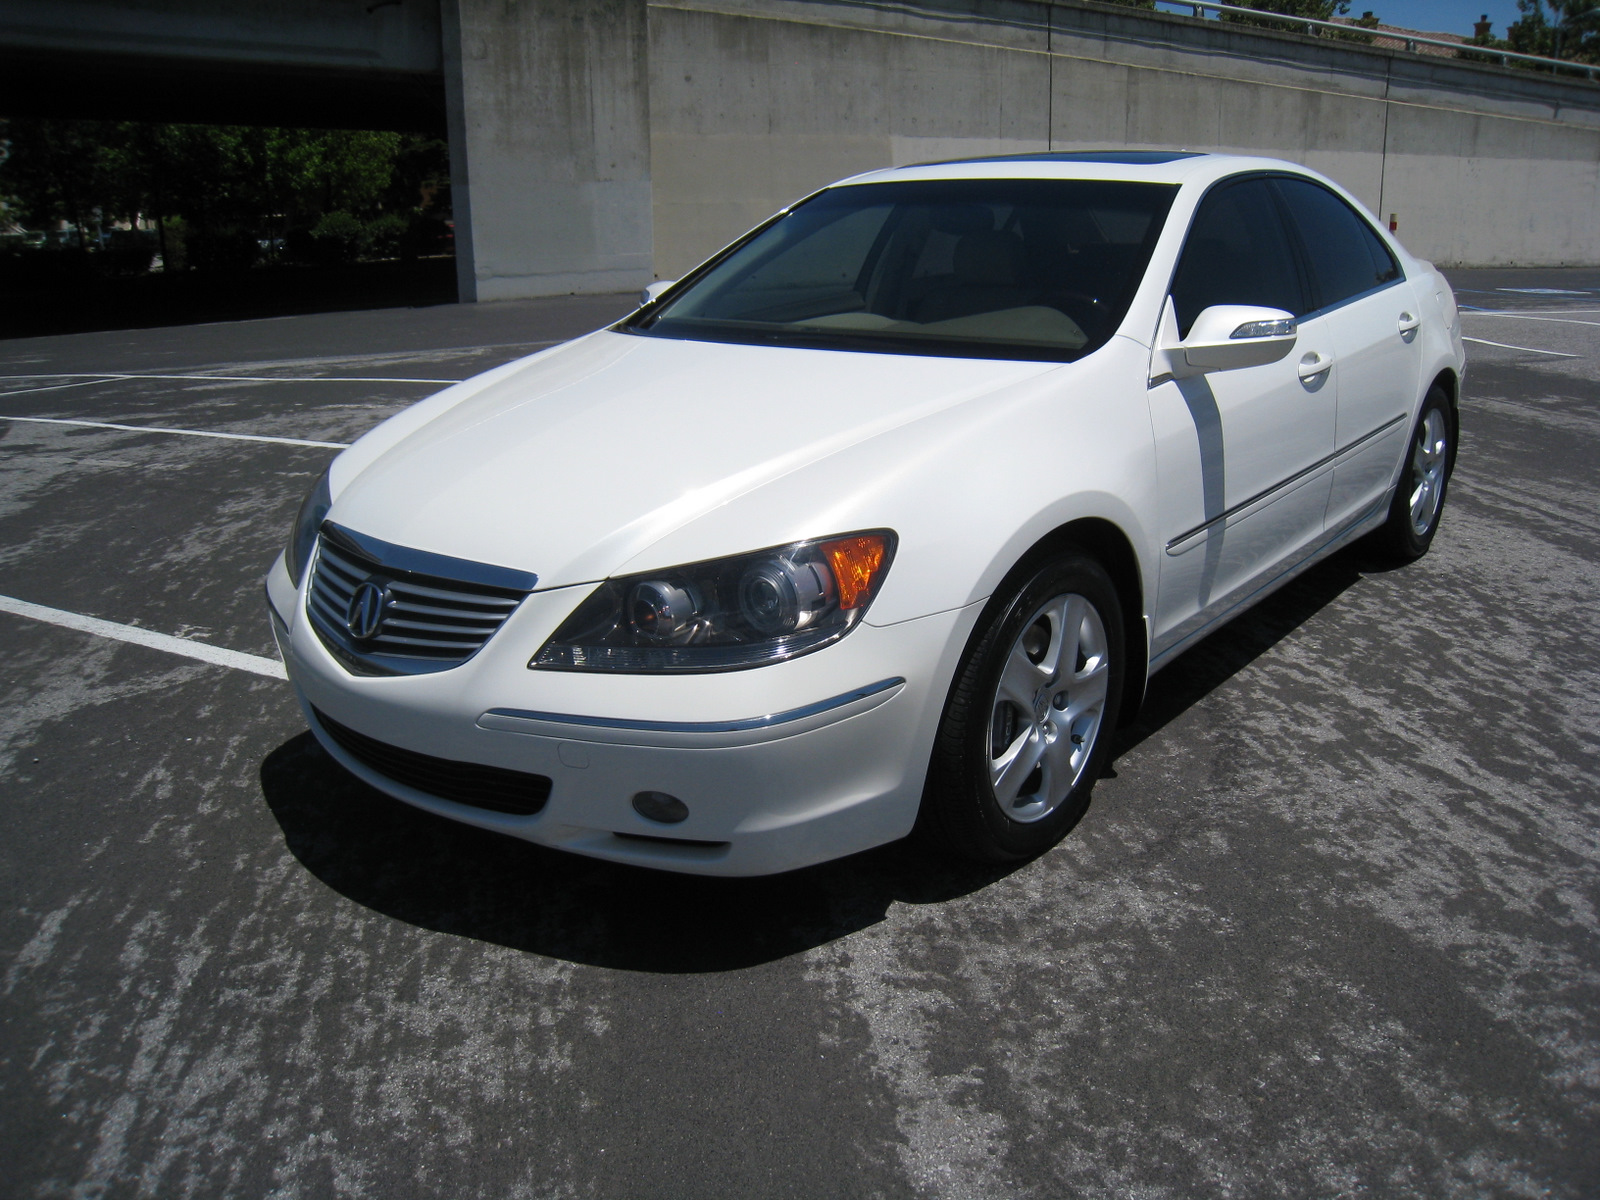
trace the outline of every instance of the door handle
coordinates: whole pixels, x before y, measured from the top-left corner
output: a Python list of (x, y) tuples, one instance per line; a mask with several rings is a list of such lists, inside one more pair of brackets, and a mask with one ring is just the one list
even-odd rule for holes
[(1329, 371), (1334, 363), (1332, 356), (1313, 351), (1305, 354), (1300, 361), (1298, 368), (1299, 377), (1306, 382)]
[(1404, 311), (1399, 315), (1398, 332), (1403, 336), (1412, 333), (1420, 327), (1420, 319), (1409, 312)]

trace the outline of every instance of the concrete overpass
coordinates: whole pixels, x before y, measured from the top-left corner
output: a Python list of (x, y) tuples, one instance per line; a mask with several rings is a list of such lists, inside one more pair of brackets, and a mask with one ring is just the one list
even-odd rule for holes
[(973, 154), (1123, 144), (1267, 152), (1303, 161), (1339, 179), (1384, 218), (1394, 213), (1407, 246), (1444, 264), (1600, 264), (1600, 84), (1075, 0), (254, 0), (0, 0), (0, 113), (445, 131), (450, 139), (461, 297), (465, 300), (626, 289), (679, 272), (791, 199), (846, 173), (897, 163)]
[(446, 129), (440, 15), (438, 1), (394, 0), (238, 0), (0, 0), (0, 113), (19, 115), (427, 131)]

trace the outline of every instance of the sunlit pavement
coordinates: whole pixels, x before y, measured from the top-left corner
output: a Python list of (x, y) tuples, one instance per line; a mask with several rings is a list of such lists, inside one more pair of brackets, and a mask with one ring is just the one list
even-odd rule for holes
[[(1456, 272), (1469, 353), (1460, 462), (1434, 551), (1414, 566), (1385, 571), (1355, 550), (1329, 561), (1167, 669), (1079, 827), (1052, 854), (1012, 871), (962, 872), (898, 846), (773, 880), (707, 882), (566, 857), (426, 816), (357, 785), (316, 748), (273, 664), (260, 584), (303, 492), (340, 444), (440, 386), (620, 316), (626, 296), (376, 312), (0, 342), (0, 417), (0, 450), (0, 598), (158, 635), (139, 645), (94, 626), (0, 610), (0, 1196), (1056, 1196), (1593, 1195), (1600, 1191), (1600, 452), (1600, 271)], [(162, 636), (236, 652), (209, 660), (171, 652)]]

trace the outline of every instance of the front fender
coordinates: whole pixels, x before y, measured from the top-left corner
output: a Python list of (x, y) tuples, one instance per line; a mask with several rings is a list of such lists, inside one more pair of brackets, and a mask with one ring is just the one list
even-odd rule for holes
[(867, 439), (745, 494), (664, 537), (614, 572), (625, 574), (851, 530), (888, 527), (900, 537), (896, 560), (867, 620), (881, 626), (970, 605), (987, 597), (1028, 550), (1061, 526), (1078, 519), (1099, 518), (1120, 528), (1134, 547), (1142, 580), (1156, 579), (1149, 520), (1156, 510), (1154, 446), (1144, 389), (1148, 350), (1117, 337), (1095, 354), (997, 393), (987, 394)]

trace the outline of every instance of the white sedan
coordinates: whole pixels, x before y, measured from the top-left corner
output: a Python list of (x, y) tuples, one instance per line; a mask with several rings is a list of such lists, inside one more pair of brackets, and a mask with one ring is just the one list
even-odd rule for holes
[(385, 422), (338, 457), (307, 500), (266, 585), (276, 639), (310, 727), (337, 762), (378, 789), (443, 816), (586, 855), (674, 870), (740, 876), (790, 870), (921, 832), (946, 850), (986, 861), (1020, 860), (1053, 846), (1082, 815), (1117, 726), (1137, 712), (1151, 672), (1312, 563), (1364, 534), (1400, 560), (1424, 554), (1437, 528), (1454, 459), (1464, 355), (1453, 292), (1431, 264), (1412, 258), (1338, 185), (1285, 161), (1168, 152), (1048, 153), (910, 167), (856, 176), (791, 206), (676, 283), (652, 286), (642, 307), (619, 324), (458, 384)]

